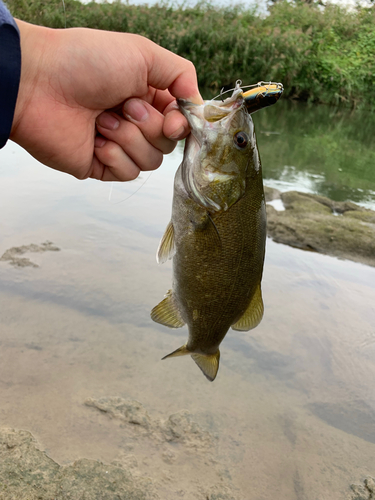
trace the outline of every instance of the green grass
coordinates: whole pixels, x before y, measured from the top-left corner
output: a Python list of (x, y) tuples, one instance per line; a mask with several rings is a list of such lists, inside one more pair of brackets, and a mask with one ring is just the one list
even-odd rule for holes
[(8, 0), (8, 5), (14, 16), (33, 23), (58, 28), (80, 26), (107, 30), (138, 33), (192, 61), (196, 67), (200, 86), (218, 89), (225, 85), (232, 85), (239, 77), (246, 85), (260, 80), (279, 81), (284, 84), (286, 96), (311, 101), (373, 109), (375, 105), (375, 8), (360, 8), (350, 12), (338, 6), (328, 6), (322, 10), (314, 5), (281, 1), (272, 6), (268, 16), (261, 16), (255, 10), (239, 6), (220, 8), (205, 2), (189, 7), (169, 3), (152, 6), (136, 6), (121, 2), (81, 4), (78, 0), (65, 0), (66, 14), (61, 1), (53, 0)]

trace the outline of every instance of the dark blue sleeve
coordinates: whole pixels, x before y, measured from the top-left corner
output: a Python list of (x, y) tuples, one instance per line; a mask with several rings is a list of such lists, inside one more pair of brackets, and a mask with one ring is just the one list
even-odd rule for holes
[(20, 37), (18, 28), (14, 20), (1, 0), (0, 1), (0, 149), (4, 146), (8, 139), (10, 134), (13, 120), (19, 85), (21, 69), (21, 60)]

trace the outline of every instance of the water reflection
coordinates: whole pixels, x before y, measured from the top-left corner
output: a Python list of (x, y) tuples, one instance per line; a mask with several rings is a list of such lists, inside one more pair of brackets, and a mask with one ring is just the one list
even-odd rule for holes
[[(229, 332), (222, 345), (221, 373), (212, 385), (204, 379), (189, 358), (160, 362), (161, 356), (186, 340), (186, 330), (169, 330), (150, 321), (150, 309), (159, 302), (170, 285), (171, 265), (156, 266), (155, 252), (170, 216), (173, 176), (181, 157), (181, 148), (169, 157), (135, 195), (128, 197), (139, 185), (115, 185), (109, 201), (110, 186), (93, 181), (81, 182), (41, 166), (12, 143), (1, 153), (0, 184), (1, 233), (0, 254), (13, 247), (50, 240), (62, 250), (29, 255), (39, 268), (16, 268), (0, 261), (0, 425), (30, 430), (53, 458), (64, 464), (82, 456), (108, 462), (138, 456), (137, 472), (154, 480), (156, 493), (166, 500), (182, 497), (190, 500), (209, 497), (210, 488), (229, 489), (233, 498), (252, 500), (272, 500), (276, 497), (291, 500), (341, 499), (347, 496), (350, 484), (375, 471), (374, 409), (375, 343), (375, 269), (317, 254), (304, 252), (268, 241), (263, 286), (265, 318), (254, 332)], [(187, 408), (201, 426), (209, 428), (213, 444), (209, 450), (187, 449), (174, 445), (173, 454), (167, 454), (150, 441), (129, 437), (127, 426), (84, 406), (87, 397), (99, 398), (107, 395), (140, 400), (150, 413), (164, 419), (173, 413)], [(285, 158), (280, 154), (281, 142), (263, 143), (259, 140), (268, 178), (287, 183), (294, 176), (293, 188), (324, 186), (331, 173), (303, 169), (287, 149)], [(266, 140), (281, 141), (282, 134), (268, 136)], [(354, 183), (361, 184), (359, 177), (349, 172)]]
[(279, 186), (282, 190), (289, 189), (293, 184), (296, 189), (321, 194), (338, 201), (350, 200), (375, 209), (375, 136), (373, 132), (375, 128), (375, 119), (374, 114), (324, 106), (315, 106), (285, 101), (254, 115), (255, 122), (266, 182), (275, 187)]

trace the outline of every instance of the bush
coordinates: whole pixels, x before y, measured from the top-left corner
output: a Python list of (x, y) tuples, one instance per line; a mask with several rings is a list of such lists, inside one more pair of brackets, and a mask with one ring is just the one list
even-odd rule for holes
[(375, 65), (375, 8), (359, 8), (350, 12), (336, 5), (329, 5), (323, 9), (313, 4), (279, 1), (272, 6), (268, 16), (261, 16), (256, 11), (242, 6), (216, 7), (212, 3), (202, 2), (191, 8), (182, 5), (160, 4), (152, 6), (137, 6), (120, 2), (83, 4), (76, 0), (65, 0), (65, 13), (62, 1), (48, 0), (9, 0), (8, 5), (13, 15), (26, 21), (56, 28), (79, 26), (115, 31), (137, 33), (145, 36), (164, 47), (192, 61), (196, 66), (200, 87), (209, 87), (216, 90), (225, 85), (230, 85), (240, 78), (245, 85), (262, 80), (283, 82), (286, 96), (311, 101), (373, 108)]

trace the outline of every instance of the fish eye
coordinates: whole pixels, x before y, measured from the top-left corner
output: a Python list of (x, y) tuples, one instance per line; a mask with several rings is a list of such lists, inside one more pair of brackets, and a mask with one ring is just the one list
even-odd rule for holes
[(234, 141), (235, 145), (242, 149), (243, 149), (247, 146), (248, 142), (248, 137), (246, 133), (243, 132), (239, 132), (234, 135)]

